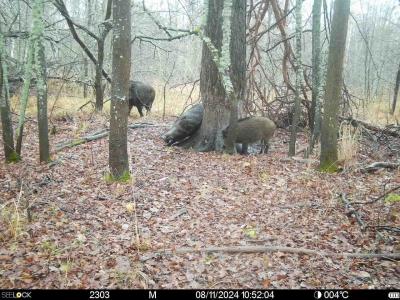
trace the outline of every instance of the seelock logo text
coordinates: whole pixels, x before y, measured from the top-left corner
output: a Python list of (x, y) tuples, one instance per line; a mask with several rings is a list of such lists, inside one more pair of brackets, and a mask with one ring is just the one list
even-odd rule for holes
[(31, 291), (10, 291), (5, 291), (1, 292), (1, 299), (30, 299), (32, 298), (31, 293)]

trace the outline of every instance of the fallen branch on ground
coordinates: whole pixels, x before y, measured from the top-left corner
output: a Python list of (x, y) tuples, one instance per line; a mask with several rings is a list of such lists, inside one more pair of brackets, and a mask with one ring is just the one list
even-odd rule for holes
[(95, 104), (95, 102), (91, 101), (89, 101), (79, 107), (78, 110), (78, 111), (83, 109), (86, 105), (91, 104), (94, 106)]
[(216, 247), (194, 248), (178, 248), (174, 250), (168, 250), (157, 252), (156, 251), (155, 255), (170, 254), (175, 254), (193, 253), (200, 252), (198, 253), (216, 252), (239, 253), (254, 253), (277, 252), (282, 252), (299, 254), (312, 255), (316, 255), (330, 257), (358, 258), (370, 259), (375, 258), (381, 258), (400, 259), (400, 253), (339, 253), (314, 250), (303, 248), (282, 247), (278, 246), (226, 246), (224, 247)]
[(378, 225), (372, 226), (372, 225), (370, 226), (366, 226), (372, 228), (373, 228), (379, 231), (382, 230), (390, 231), (396, 233), (396, 234), (400, 234), (400, 227), (389, 226), (385, 225)]
[(355, 217), (355, 218), (360, 226), (362, 231), (365, 231), (366, 226), (364, 222), (362, 221), (361, 217), (358, 212), (346, 198), (346, 196), (343, 192), (341, 195), (341, 199), (345, 206), (346, 215)]
[(367, 172), (371, 173), (374, 172), (383, 168), (391, 169), (395, 169), (399, 167), (400, 167), (400, 165), (399, 163), (383, 162), (375, 162), (371, 164), (361, 169), (359, 169), (363, 172)]
[(58, 151), (59, 151), (65, 148), (69, 148), (80, 145), (87, 142), (92, 141), (106, 137), (109, 133), (107, 129), (105, 132), (103, 132), (87, 136), (73, 140), (58, 144), (56, 146), (55, 150)]
[[(92, 141), (100, 139), (106, 137), (109, 133), (109, 129), (104, 129), (102, 130), (97, 132), (80, 138), (60, 143), (56, 144), (55, 149), (56, 153), (57, 152), (65, 148), (69, 148), (83, 144)], [(148, 127), (153, 126), (158, 126), (151, 123), (135, 123), (137, 124), (132, 124), (128, 125), (128, 128), (133, 129)]]
[(355, 202), (351, 203), (354, 205), (358, 204), (357, 205), (371, 204), (376, 202), (384, 198), (389, 194), (399, 189), (400, 189), (400, 185), (399, 185), (395, 187), (386, 192), (380, 196), (374, 199), (369, 201), (359, 202)]
[(400, 138), (400, 126), (393, 125), (389, 125), (385, 127), (384, 128), (372, 125), (360, 120), (356, 119), (352, 117), (344, 118), (346, 117), (340, 117), (338, 118), (342, 121), (348, 121), (352, 126), (356, 127), (361, 126), (369, 130), (386, 134), (395, 137)]

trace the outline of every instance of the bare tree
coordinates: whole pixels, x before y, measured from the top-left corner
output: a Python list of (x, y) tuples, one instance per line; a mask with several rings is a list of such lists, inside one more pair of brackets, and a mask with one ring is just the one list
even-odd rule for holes
[(17, 134), (17, 141), (16, 152), (21, 156), (23, 131), (25, 120), (25, 115), (28, 99), (29, 90), (33, 72), (36, 76), (36, 84), (38, 96), (37, 100), (38, 110), (39, 145), (40, 162), (41, 161), (45, 162), (50, 160), (49, 148), (48, 131), (47, 104), (47, 81), (45, 64), (46, 66), (43, 44), (43, 32), (44, 28), (43, 21), (43, 17), (44, 7), (43, 0), (37, 0), (33, 3), (32, 14), (33, 18), (32, 23), (32, 31), (30, 35), (27, 61), (25, 69), (23, 92), (20, 101), (20, 113)]
[(129, 169), (127, 145), (128, 98), (129, 80), (131, 61), (131, 0), (114, 0), (112, 9), (113, 13), (113, 40), (112, 73), (113, 78), (111, 90), (111, 105), (109, 149), (109, 164), (110, 172), (113, 178), (118, 180), (122, 179), (129, 178)]
[[(235, 117), (237, 120), (237, 99), (244, 96), (245, 66), (245, 0), (237, 0), (232, 3), (232, 7), (223, 1), (208, 1), (208, 7), (206, 7), (206, 24), (204, 32), (200, 81), (200, 91), (205, 111), (202, 124), (198, 133), (188, 145), (194, 145), (194, 148), (199, 151), (210, 151), (215, 150), (220, 151), (223, 149), (224, 143), (222, 132), (231, 122), (234, 127)], [(225, 40), (223, 40), (223, 19), (222, 14), (225, 9), (225, 20), (229, 15), (230, 8), (232, 11), (230, 29), (224, 27)], [(229, 51), (230, 58), (227, 63), (226, 56)], [(223, 46), (224, 41), (229, 44)], [(232, 135), (227, 138), (232, 140)]]
[(311, 134), (310, 137), (309, 147), (306, 153), (306, 157), (307, 156), (312, 153), (315, 144), (319, 138), (320, 134), (321, 126), (321, 97), (322, 83), (321, 85), (322, 73), (321, 58), (322, 54), (321, 41), (321, 12), (322, 0), (314, 0), (312, 14), (312, 95), (311, 110), (309, 114), (309, 125)]
[(322, 52), (321, 45), (321, 14), (322, 0), (314, 0), (312, 14), (312, 98), (310, 118), (310, 129), (313, 134), (315, 139), (318, 133), (320, 125), (320, 105), (321, 83), (321, 69), (321, 56)]
[(302, 87), (302, 78), (303, 74), (302, 69), (302, 48), (301, 44), (302, 34), (302, 0), (297, 0), (296, 3), (296, 46), (295, 65), (296, 79), (295, 96), (295, 100), (293, 117), (291, 131), (291, 135), (289, 145), (289, 156), (294, 156), (296, 151), (296, 143), (297, 129), (299, 121), (300, 115), (300, 95)]
[(25, 123), (25, 116), (27, 104), (28, 102), (29, 90), (32, 78), (32, 74), (34, 61), (34, 50), (37, 37), (38, 39), (38, 34), (37, 30), (40, 28), (33, 24), (31, 33), (29, 37), (27, 56), (27, 60), (25, 64), (24, 77), (24, 83), (21, 97), (19, 102), (19, 115), (18, 126), (16, 132), (16, 151), (20, 157), (21, 155), (23, 135), (23, 131)]
[(19, 157), (16, 152), (14, 148), (14, 143), (12, 122), (11, 117), (9, 103), (9, 92), (8, 88), (7, 67), (5, 59), (5, 53), (4, 40), (3, 36), (1, 32), (1, 25), (0, 28), (0, 114), (2, 126), (2, 131), (4, 151), (5, 158), (7, 162), (11, 162), (18, 161)]
[[(109, 83), (111, 79), (107, 73), (103, 70), (104, 60), (105, 40), (108, 34), (112, 27), (110, 19), (111, 13), (111, 8), (112, 0), (107, 0), (107, 6), (104, 20), (99, 26), (99, 33), (98, 35), (82, 25), (75, 23), (70, 16), (68, 11), (63, 1), (64, 0), (53, 0), (56, 7), (59, 11), (64, 17), (73, 36), (76, 41), (81, 47), (86, 54), (95, 65), (95, 84), (94, 84), (96, 96), (96, 108), (98, 111), (102, 111), (104, 92), (102, 82), (103, 75)], [(77, 32), (75, 26), (82, 30), (91, 37), (95, 39), (97, 44), (97, 60), (94, 56), (86, 44), (79, 36)]]
[(39, 143), (39, 156), (41, 162), (46, 162), (50, 160), (48, 129), (47, 102), (47, 85), (46, 64), (44, 47), (43, 42), (44, 20), (43, 22), (44, 4), (43, 0), (35, 0), (33, 8), (33, 32), (36, 36), (34, 46), (34, 66), (36, 78), (37, 96)]
[[(87, 21), (87, 27), (90, 31), (91, 30), (92, 22), (92, 0), (87, 0), (86, 5), (86, 9), (87, 17), (86, 15)], [(86, 54), (83, 54), (84, 74), (84, 79), (85, 81), (89, 74), (89, 63), (88, 58)], [(86, 80), (83, 85), (83, 95), (85, 99), (87, 96), (87, 92), (88, 86), (86, 82)]]
[(324, 115), (322, 124), (321, 139), (320, 169), (329, 172), (336, 171), (336, 166), (338, 155), (337, 143), (338, 123), (337, 117), (343, 82), (342, 76), (346, 42), (348, 21), (350, 10), (350, 0), (335, 0), (334, 7), (334, 12), (332, 22), (332, 27), (329, 50), (326, 86), (324, 101)]

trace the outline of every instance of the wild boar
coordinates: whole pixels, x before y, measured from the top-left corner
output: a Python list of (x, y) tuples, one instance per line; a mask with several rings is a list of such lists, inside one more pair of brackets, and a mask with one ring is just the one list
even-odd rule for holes
[[(254, 143), (258, 141), (262, 141), (262, 147), (260, 153), (267, 153), (269, 145), (268, 146), (269, 141), (273, 135), (276, 128), (275, 123), (269, 119), (265, 117), (249, 117), (238, 120), (237, 128), (236, 139), (235, 143), (242, 144), (241, 150), (241, 154), (248, 154), (248, 144)], [(223, 130), (223, 135), (226, 139), (229, 126)]]
[(204, 108), (202, 104), (198, 103), (182, 114), (175, 122), (169, 130), (162, 137), (167, 144), (169, 146), (186, 138), (189, 137), (199, 129), (201, 125), (203, 117), (204, 112)]
[(155, 91), (153, 87), (149, 85), (139, 81), (130, 81), (129, 92), (129, 114), (133, 106), (137, 107), (139, 113), (142, 118), (144, 113), (142, 112), (143, 106), (147, 111), (148, 114), (151, 110), (151, 109), (155, 96)]

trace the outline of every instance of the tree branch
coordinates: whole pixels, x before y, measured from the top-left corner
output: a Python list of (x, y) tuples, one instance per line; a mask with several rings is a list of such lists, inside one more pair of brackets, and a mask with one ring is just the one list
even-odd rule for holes
[[(97, 60), (92, 53), (81, 39), (76, 31), (75, 26), (75, 25), (72, 21), (65, 6), (65, 5), (62, 0), (53, 0), (54, 1), (53, 3), (55, 6), (64, 17), (71, 32), (76, 42), (80, 45), (82, 49), (93, 63), (96, 65), (98, 64)], [(102, 70), (102, 75), (105, 77), (107, 81), (111, 83), (111, 79), (107, 72), (103, 69)], [(98, 42), (99, 39), (96, 35), (95, 38)]]

